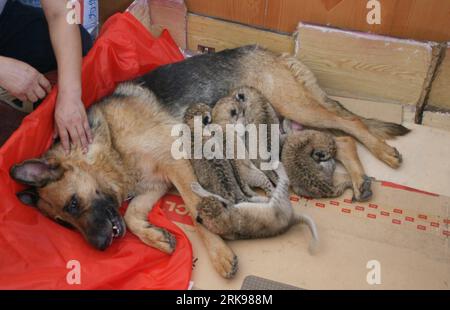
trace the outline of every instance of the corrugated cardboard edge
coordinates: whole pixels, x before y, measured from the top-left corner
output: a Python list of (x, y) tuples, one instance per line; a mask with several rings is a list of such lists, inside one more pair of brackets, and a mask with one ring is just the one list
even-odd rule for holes
[(431, 62), (425, 82), (423, 87), (421, 96), (417, 104), (415, 119), (416, 124), (422, 124), (424, 111), (427, 104), (432, 90), (432, 86), (438, 74), (438, 68), (442, 63), (444, 59), (446, 52), (447, 44), (445, 43), (438, 44), (433, 42), (432, 49), (432, 58)]
[(437, 75), (433, 83), (429, 100), (428, 105), (441, 108), (450, 109), (450, 47), (450, 42), (448, 42), (445, 47), (445, 55), (437, 71)]

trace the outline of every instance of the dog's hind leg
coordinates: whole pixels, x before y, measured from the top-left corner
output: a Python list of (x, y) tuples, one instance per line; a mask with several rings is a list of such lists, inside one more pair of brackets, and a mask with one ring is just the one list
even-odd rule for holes
[(293, 57), (279, 57), (260, 52), (242, 60), (242, 66), (246, 68), (241, 82), (260, 90), (272, 104), (275, 110), (284, 117), (292, 120), (304, 126), (322, 129), (333, 129), (342, 131), (360, 141), (378, 158), (393, 168), (398, 168), (402, 160), (399, 152), (371, 132), (360, 116), (341, 113), (336, 109), (327, 109), (327, 96), (320, 88), (312, 72), (303, 64)]
[(150, 246), (158, 249), (165, 253), (171, 254), (174, 250), (176, 245), (176, 240), (169, 232), (162, 228), (155, 226), (148, 222), (147, 217), (153, 206), (167, 191), (167, 186), (161, 186), (161, 188), (135, 197), (130, 203), (124, 217), (126, 223), (129, 230), (139, 237), (141, 241)]
[(337, 148), (336, 159), (342, 163), (348, 172), (352, 181), (353, 185), (354, 196), (354, 200), (359, 201), (365, 201), (369, 200), (372, 196), (371, 185), (371, 179), (365, 175), (364, 169), (360, 161), (357, 151), (356, 144), (355, 140), (351, 137), (346, 136), (344, 137), (335, 137), (336, 144)]
[(293, 101), (283, 101), (285, 102), (272, 101), (274, 107), (280, 114), (301, 124), (308, 127), (323, 129), (335, 129), (340, 130), (356, 138), (362, 143), (378, 158), (393, 168), (398, 168), (402, 161), (400, 153), (394, 148), (390, 146), (384, 141), (380, 139), (371, 133), (363, 122), (358, 118), (344, 118), (328, 110), (315, 101), (316, 100), (306, 95), (306, 98), (299, 97), (298, 102), (306, 99), (305, 103), (300, 104)]
[(197, 181), (192, 167), (189, 161), (185, 160), (180, 160), (176, 161), (172, 161), (166, 166), (165, 170), (170, 180), (181, 195), (185, 203), (196, 226), (196, 229), (206, 248), (211, 261), (214, 267), (219, 274), (225, 278), (232, 278), (236, 274), (238, 267), (238, 262), (237, 257), (221, 237), (211, 232), (196, 221), (197, 215), (196, 207), (200, 204), (200, 199), (191, 189), (191, 184)]

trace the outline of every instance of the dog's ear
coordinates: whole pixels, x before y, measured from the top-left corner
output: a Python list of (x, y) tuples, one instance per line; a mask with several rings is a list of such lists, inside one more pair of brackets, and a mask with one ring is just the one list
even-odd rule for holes
[(36, 188), (30, 188), (28, 189), (17, 193), (16, 195), (23, 204), (33, 207), (36, 207), (37, 204), (39, 199), (39, 196), (37, 191)]
[(13, 166), (10, 171), (10, 174), (12, 178), (20, 183), (36, 187), (42, 187), (50, 182), (55, 181), (61, 178), (64, 173), (64, 170), (58, 162), (54, 160), (32, 159), (33, 160), (28, 160), (18, 165)]

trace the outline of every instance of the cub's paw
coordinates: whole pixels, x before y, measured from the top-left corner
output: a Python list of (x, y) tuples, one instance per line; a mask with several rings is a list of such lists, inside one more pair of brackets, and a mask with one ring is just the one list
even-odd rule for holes
[(369, 176), (364, 176), (361, 183), (356, 185), (355, 189), (354, 187), (354, 192), (353, 201), (364, 202), (369, 200), (372, 198), (373, 194), (372, 189), (371, 191), (372, 178), (368, 177)]

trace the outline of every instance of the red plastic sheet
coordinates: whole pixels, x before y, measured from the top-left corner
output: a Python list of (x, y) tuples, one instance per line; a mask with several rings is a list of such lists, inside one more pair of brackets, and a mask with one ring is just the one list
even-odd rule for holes
[[(0, 150), (0, 289), (187, 289), (192, 269), (192, 251), (190, 243), (182, 231), (169, 220), (157, 204), (149, 216), (155, 224), (166, 228), (177, 237), (177, 248), (173, 255), (169, 256), (144, 244), (129, 231), (123, 239), (115, 241), (111, 247), (104, 252), (97, 251), (90, 246), (79, 233), (62, 227), (41, 215), (37, 210), (21, 205), (14, 193), (24, 188), (9, 178), (9, 170), (12, 165), (27, 159), (40, 156), (51, 145), (53, 126), (53, 116), (56, 94), (55, 88), (42, 105), (25, 119), (20, 127), (3, 146)], [(134, 78), (161, 65), (182, 60), (183, 56), (167, 32), (163, 33), (160, 38), (155, 38), (131, 15), (127, 13), (114, 15), (104, 26), (101, 35), (83, 62), (82, 76), (83, 86), (83, 102), (88, 106), (97, 100), (112, 92), (118, 82)], [(69, 285), (66, 278), (74, 266), (67, 263), (74, 259), (80, 263), (80, 278), (81, 284)]]

